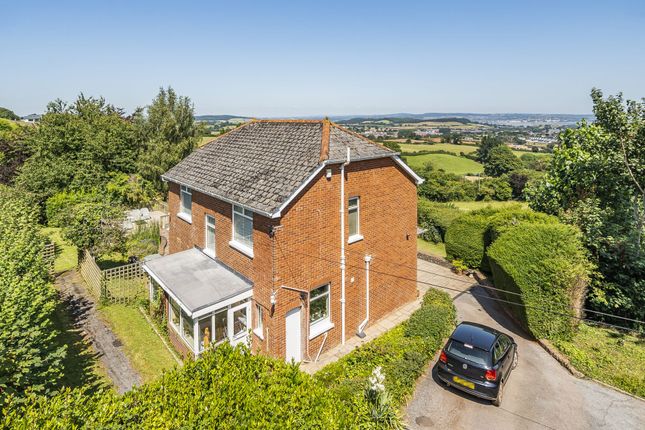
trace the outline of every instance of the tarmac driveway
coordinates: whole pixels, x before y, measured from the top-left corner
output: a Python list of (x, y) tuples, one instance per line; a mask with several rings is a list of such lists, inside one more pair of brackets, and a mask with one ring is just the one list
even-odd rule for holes
[[(407, 421), (411, 429), (441, 428), (448, 429), (645, 429), (645, 402), (629, 396), (589, 380), (579, 379), (573, 376), (535, 342), (529, 339), (501, 310), (498, 303), (490, 299), (486, 290), (455, 279), (470, 280), (466, 277), (459, 277), (448, 269), (419, 259), (419, 280), (463, 291), (448, 291), (453, 297), (459, 321), (472, 321), (485, 324), (510, 334), (518, 344), (519, 363), (507, 382), (501, 407), (497, 408), (490, 403), (461, 392), (440, 382), (431, 370), (420, 382), (407, 408)], [(478, 296), (463, 292), (468, 290)]]

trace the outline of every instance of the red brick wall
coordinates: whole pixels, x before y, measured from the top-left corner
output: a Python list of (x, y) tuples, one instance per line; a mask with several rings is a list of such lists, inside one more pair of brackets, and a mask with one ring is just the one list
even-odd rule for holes
[[(264, 307), (264, 341), (253, 334), (253, 349), (283, 358), (285, 354), (285, 314), (293, 308), (303, 305), (303, 360), (314, 359), (321, 345), (323, 335), (307, 342), (308, 322), (307, 306), (299, 293), (280, 286), (308, 291), (326, 283), (331, 285), (331, 319), (335, 326), (329, 333), (324, 349), (329, 349), (341, 342), (340, 221), (340, 167), (335, 165), (331, 179), (326, 179), (324, 170), (286, 210), (280, 220), (273, 220), (254, 214), (254, 258), (250, 258), (229, 246), (231, 235), (231, 205), (193, 191), (192, 225), (177, 217), (179, 206), (179, 185), (170, 183), (168, 203), (170, 214), (169, 252), (174, 253), (197, 245), (203, 248), (205, 214), (215, 215), (217, 258), (254, 282), (253, 328), (256, 320), (255, 302)], [(347, 202), (350, 197), (360, 196), (360, 228), (363, 240), (346, 246), (346, 338), (354, 336), (360, 323), (365, 317), (365, 254), (373, 256), (370, 271), (370, 324), (381, 318), (389, 312), (416, 297), (416, 185), (390, 158), (352, 163), (346, 169), (345, 198), (345, 240), (347, 236)], [(270, 296), (276, 290), (277, 304), (271, 313)], [(274, 240), (269, 235), (271, 226), (278, 226)]]

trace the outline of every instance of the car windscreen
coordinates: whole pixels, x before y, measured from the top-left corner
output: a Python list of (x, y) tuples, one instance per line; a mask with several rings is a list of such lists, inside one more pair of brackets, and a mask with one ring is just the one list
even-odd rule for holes
[(451, 339), (448, 345), (446, 351), (458, 358), (463, 359), (486, 368), (489, 364), (489, 352), (475, 347), (471, 345), (462, 343)]

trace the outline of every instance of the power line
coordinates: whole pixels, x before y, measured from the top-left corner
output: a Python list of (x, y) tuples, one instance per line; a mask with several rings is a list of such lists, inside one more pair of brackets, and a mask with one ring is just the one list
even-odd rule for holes
[[(473, 282), (439, 273), (420, 269), (383, 259), (379, 260), (398, 266), (416, 270), (420, 272), (434, 275), (472, 285), (476, 285), (486, 289), (505, 293), (523, 297), (523, 293), (519, 293), (505, 290), (486, 285), (476, 281)], [(570, 305), (566, 306), (572, 309), (582, 311), (586, 313), (592, 313), (635, 323), (645, 325), (645, 321), (630, 318), (616, 315), (581, 307)], [(358, 251), (348, 250), (347, 251), (362, 255), (364, 254)], [(332, 245), (324, 244), (335, 249), (336, 247)], [(329, 260), (327, 261), (335, 262), (335, 260)], [(353, 268), (357, 266), (349, 266)], [(340, 249), (340, 246), (336, 248)]]
[[(418, 280), (380, 271), (370, 268), (370, 272), (392, 277), (438, 288), (461, 293), (466, 293), (476, 297), (480, 297), (492, 300), (545, 311), (555, 315), (559, 315), (595, 324), (599, 324), (610, 327), (630, 332), (639, 333), (639, 331), (626, 327), (599, 321), (591, 320), (586, 318), (554, 311), (536, 306), (523, 303), (509, 301), (491, 296), (487, 294), (486, 296), (476, 294), (468, 290), (462, 290), (428, 282)], [(292, 251), (294, 253), (332, 263), (338, 263), (337, 261), (296, 251)], [(478, 286), (485, 289), (492, 289), (497, 291), (506, 292), (506, 291), (491, 287), (475, 282), (474, 281), (473, 286)], [(345, 266), (359, 269), (363, 269), (362, 267), (349, 264)], [(543, 301), (542, 303), (549, 304), (553, 304), (553, 302), (548, 303)], [(634, 320), (644, 325), (644, 322)], [(281, 247), (278, 241), (278, 247)]]

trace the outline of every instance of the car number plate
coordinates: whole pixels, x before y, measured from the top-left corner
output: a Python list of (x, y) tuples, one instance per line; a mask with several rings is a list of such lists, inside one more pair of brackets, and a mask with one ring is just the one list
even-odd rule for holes
[(454, 376), (453, 379), (454, 382), (464, 386), (471, 389), (472, 391), (474, 388), (474, 383), (470, 382), (456, 376)]

